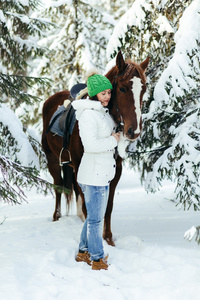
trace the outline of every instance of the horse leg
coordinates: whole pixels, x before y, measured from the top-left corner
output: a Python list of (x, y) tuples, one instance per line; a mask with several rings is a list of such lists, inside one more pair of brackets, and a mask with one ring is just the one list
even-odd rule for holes
[(108, 202), (106, 211), (104, 219), (104, 230), (103, 237), (109, 245), (114, 246), (115, 246), (112, 236), (111, 227), (111, 215), (113, 207), (113, 203), (115, 190), (121, 176), (122, 170), (122, 166), (121, 162), (122, 162), (121, 158), (119, 156), (119, 163), (117, 164), (115, 177), (114, 178), (111, 182), (110, 185)]
[(86, 214), (86, 209), (85, 205), (84, 196), (82, 192), (82, 191), (78, 185), (77, 181), (76, 180), (74, 175), (73, 178), (73, 186), (75, 194), (76, 199), (77, 211), (77, 216), (83, 221), (85, 221), (87, 213)]
[[(46, 153), (48, 163), (48, 167), (49, 171), (52, 176), (54, 180), (54, 184), (61, 187), (63, 186), (63, 180), (61, 176), (61, 167), (59, 166), (59, 162), (57, 157), (51, 152), (47, 152), (49, 153)], [(61, 195), (62, 193), (55, 189), (56, 202), (55, 203), (55, 210), (53, 216), (53, 221), (58, 221), (61, 216)]]
[(61, 211), (61, 193), (59, 193), (59, 192), (55, 190), (56, 200), (55, 206), (55, 210), (53, 216), (53, 221), (58, 221), (61, 216), (62, 218)]

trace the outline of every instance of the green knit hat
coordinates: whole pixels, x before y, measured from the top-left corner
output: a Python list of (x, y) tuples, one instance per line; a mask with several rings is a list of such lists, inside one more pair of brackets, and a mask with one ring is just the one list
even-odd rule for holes
[(87, 82), (87, 87), (89, 96), (92, 97), (103, 91), (108, 89), (112, 89), (113, 88), (111, 83), (108, 78), (102, 75), (97, 74), (91, 75), (93, 76), (88, 77)]

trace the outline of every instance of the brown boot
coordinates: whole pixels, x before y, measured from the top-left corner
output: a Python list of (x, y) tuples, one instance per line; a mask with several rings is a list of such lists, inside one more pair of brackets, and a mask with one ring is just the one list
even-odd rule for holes
[(79, 251), (75, 258), (76, 261), (79, 262), (85, 262), (89, 265), (92, 265), (92, 262), (91, 261), (89, 252), (86, 251), (82, 253), (80, 252)]
[(109, 265), (108, 266), (107, 260), (107, 256), (106, 258), (102, 258), (97, 261), (92, 261), (92, 269), (95, 270), (99, 270), (103, 269), (107, 270)]

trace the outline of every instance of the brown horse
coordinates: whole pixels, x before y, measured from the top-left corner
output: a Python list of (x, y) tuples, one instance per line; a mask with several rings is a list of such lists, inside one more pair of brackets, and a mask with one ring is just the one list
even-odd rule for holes
[[(116, 65), (105, 75), (111, 82), (113, 86), (112, 96), (109, 105), (109, 111), (111, 115), (116, 123), (119, 130), (122, 131), (125, 138), (131, 141), (135, 140), (140, 135), (142, 123), (141, 112), (142, 99), (146, 89), (145, 81), (146, 83), (145, 71), (147, 68), (149, 61), (149, 57), (139, 65), (131, 61), (124, 61), (123, 57), (120, 50), (116, 58)], [(52, 96), (44, 103), (43, 110), (43, 122), (42, 145), (48, 161), (48, 168), (54, 180), (55, 185), (63, 186), (63, 179), (61, 175), (61, 168), (59, 164), (59, 158), (63, 145), (63, 138), (50, 132), (46, 134), (47, 129), (49, 125), (52, 116), (59, 106), (63, 104), (64, 100), (69, 98), (69, 91), (63, 91), (57, 93)], [(65, 161), (69, 161), (69, 152), (71, 155), (71, 159), (74, 170), (71, 180), (72, 184), (72, 190), (69, 199), (71, 199), (73, 189), (76, 195), (76, 201), (80, 194), (82, 201), (82, 210), (85, 217), (87, 216), (83, 194), (76, 180), (76, 177), (83, 152), (83, 148), (79, 134), (78, 123), (77, 121), (76, 123), (70, 139), (70, 144), (67, 150), (63, 151), (62, 158)], [(110, 182), (109, 198), (104, 220), (104, 232), (103, 237), (110, 245), (114, 245), (111, 229), (111, 215), (113, 204), (114, 193), (122, 172), (122, 159), (119, 155), (116, 159), (116, 173), (114, 179)], [(55, 189), (56, 199), (55, 211), (53, 215), (53, 220), (56, 221), (61, 217), (61, 193)]]

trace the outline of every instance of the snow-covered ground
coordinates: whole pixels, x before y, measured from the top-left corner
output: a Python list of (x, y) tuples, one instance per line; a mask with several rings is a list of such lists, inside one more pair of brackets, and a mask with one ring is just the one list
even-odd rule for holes
[(170, 201), (173, 195), (173, 186), (168, 184), (155, 194), (147, 194), (140, 185), (138, 175), (131, 171), (125, 170), (116, 192), (112, 221), (112, 230), (114, 235), (116, 246), (112, 247), (105, 244), (105, 250), (109, 255), (110, 270), (93, 271), (86, 263), (77, 263), (74, 258), (78, 245), (82, 222), (76, 215), (76, 208), (74, 203), (68, 216), (65, 216), (65, 202), (63, 198), (63, 217), (57, 222), (52, 222), (52, 216), (54, 208), (54, 201), (52, 195), (45, 197), (34, 192), (28, 192), (28, 203), (16, 206), (11, 206), (4, 204), (0, 204), (0, 224), (6, 216), (6, 219), (0, 227), (1, 244), (0, 249), (0, 299), (5, 300), (101, 300), (185, 300), (200, 300), (200, 247), (193, 241), (189, 243), (183, 238), (184, 232), (194, 225), (200, 225), (200, 212), (184, 211), (177, 208), (174, 203)]

